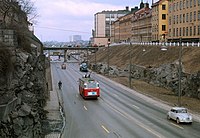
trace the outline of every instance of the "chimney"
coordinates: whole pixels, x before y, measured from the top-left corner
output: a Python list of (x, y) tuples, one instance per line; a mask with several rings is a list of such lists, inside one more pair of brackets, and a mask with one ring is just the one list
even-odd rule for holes
[(129, 6), (126, 6), (126, 11), (129, 11)]

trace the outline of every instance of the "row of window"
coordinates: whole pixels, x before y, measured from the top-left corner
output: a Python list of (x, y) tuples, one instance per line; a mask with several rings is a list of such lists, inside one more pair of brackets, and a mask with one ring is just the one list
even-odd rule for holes
[(169, 37), (173, 37), (171, 36), (175, 37), (188, 36), (193, 36), (200, 35), (200, 25), (196, 26), (190, 27), (188, 27), (177, 28), (169, 29)]
[(173, 3), (173, 4), (169, 6), (169, 12), (181, 10), (187, 8), (197, 7), (196, 6), (196, 5), (200, 6), (200, 0), (184, 0), (179, 2)]
[[(199, 9), (198, 13), (197, 15), (195, 10), (192, 14), (192, 12), (184, 14), (176, 15), (173, 16), (173, 24), (184, 23), (187, 22), (191, 22), (196, 21), (196, 18), (199, 22), (200, 20), (200, 11)], [(172, 17), (169, 17), (169, 25), (171, 25), (172, 23)]]

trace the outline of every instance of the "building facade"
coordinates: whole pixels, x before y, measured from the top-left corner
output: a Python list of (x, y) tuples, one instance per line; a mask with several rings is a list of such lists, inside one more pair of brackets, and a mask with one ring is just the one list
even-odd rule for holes
[(152, 21), (151, 19), (152, 27), (152, 41), (155, 42), (165, 42), (167, 40), (168, 36), (168, 5), (169, 1), (167, 0), (160, 0), (157, 2), (152, 4)]
[(200, 0), (175, 0), (169, 2), (169, 30), (168, 41), (173, 42), (180, 41), (180, 37), (182, 42), (200, 42)]
[(94, 15), (94, 31), (93, 42), (92, 40), (93, 44), (91, 45), (97, 45), (99, 46), (103, 45), (107, 45), (108, 41), (108, 39), (111, 39), (111, 34), (112, 30), (111, 28), (111, 24), (115, 21), (120, 17), (125, 15), (126, 14), (130, 12), (129, 10), (129, 6), (128, 8), (127, 6), (125, 10), (111, 11), (105, 11), (99, 12)]
[(150, 42), (151, 40), (152, 29), (151, 22), (151, 8), (150, 10), (149, 5), (150, 4), (146, 3), (143, 8), (142, 8), (136, 12), (134, 14), (132, 17), (132, 34), (131, 41), (134, 42)]

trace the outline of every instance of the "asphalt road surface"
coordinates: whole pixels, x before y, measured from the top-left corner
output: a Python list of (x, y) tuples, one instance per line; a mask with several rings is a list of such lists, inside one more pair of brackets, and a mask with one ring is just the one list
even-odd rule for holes
[(66, 118), (66, 126), (64, 130), (63, 137), (66, 138), (154, 138), (158, 137), (175, 138), (200, 138), (200, 125), (198, 122), (194, 122), (191, 124), (178, 124), (171, 120), (167, 120), (166, 115), (167, 111), (156, 106), (137, 96), (133, 92), (123, 88), (100, 76), (94, 73), (91, 74), (91, 78), (92, 77), (99, 81), (100, 85), (101, 94), (98, 100), (85, 100), (79, 95), (78, 88), (78, 79), (84, 75), (85, 73), (79, 71), (79, 67), (78, 63), (67, 63), (66, 70), (61, 69), (61, 62), (56, 63), (52, 62), (51, 67), (55, 84), (60, 80), (63, 82), (62, 90), (59, 90), (63, 100), (63, 106)]

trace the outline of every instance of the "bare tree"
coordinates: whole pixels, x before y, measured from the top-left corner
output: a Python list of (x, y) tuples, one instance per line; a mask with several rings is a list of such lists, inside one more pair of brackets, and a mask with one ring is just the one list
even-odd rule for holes
[(30, 0), (16, 0), (18, 1), (20, 6), (21, 6), (21, 10), (25, 12), (27, 15), (29, 23), (30, 22), (34, 24), (36, 23), (36, 18), (37, 20), (38, 16), (37, 10), (35, 6), (35, 3)]

